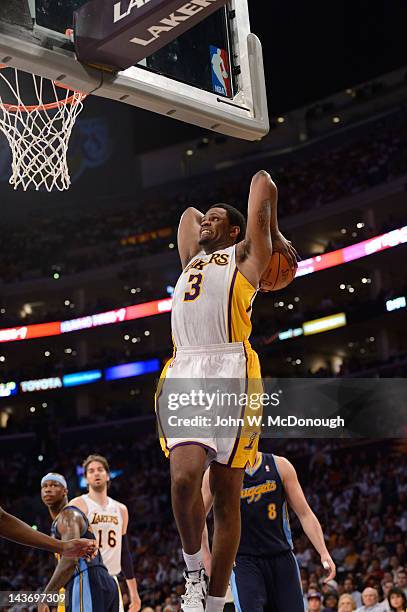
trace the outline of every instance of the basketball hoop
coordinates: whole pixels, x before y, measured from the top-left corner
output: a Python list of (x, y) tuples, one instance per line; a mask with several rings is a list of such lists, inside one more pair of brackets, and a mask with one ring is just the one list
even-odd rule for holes
[[(5, 134), (12, 152), (12, 174), (9, 182), (16, 190), (20, 185), (25, 191), (30, 186), (38, 190), (43, 187), (49, 192), (55, 189), (62, 191), (70, 187), (70, 179), (67, 161), (68, 144), (77, 116), (81, 112), (86, 94), (70, 89), (61, 83), (32, 74), (20, 73), (17, 69), (0, 64), (0, 98), (0, 131)], [(34, 104), (25, 103), (22, 98), (26, 96), (27, 84), (19, 82), (24, 74), (24, 78), (33, 77), (29, 84)], [(11, 95), (11, 100), (5, 101), (3, 93), (6, 84), (7, 96)], [(3, 73), (6, 68), (11, 71), (10, 76)]]

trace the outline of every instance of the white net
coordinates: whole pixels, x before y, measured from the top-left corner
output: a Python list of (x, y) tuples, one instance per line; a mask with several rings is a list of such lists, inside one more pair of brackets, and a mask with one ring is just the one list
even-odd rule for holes
[[(0, 131), (5, 134), (12, 152), (12, 171), (10, 183), (16, 189), (20, 187), (25, 190), (29, 188), (64, 191), (69, 188), (70, 182), (67, 155), (70, 136), (77, 117), (82, 110), (85, 94), (68, 89), (63, 85), (35, 75), (29, 75), (30, 79), (29, 87), (27, 87), (27, 73), (22, 73), (17, 70), (0, 66)], [(32, 96), (33, 105), (23, 101), (22, 96)]]

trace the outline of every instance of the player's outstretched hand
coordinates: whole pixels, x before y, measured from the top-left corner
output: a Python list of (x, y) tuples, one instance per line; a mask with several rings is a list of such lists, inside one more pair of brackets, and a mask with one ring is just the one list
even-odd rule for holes
[(292, 245), (291, 241), (287, 240), (280, 231), (278, 231), (271, 236), (272, 242), (272, 251), (281, 253), (285, 256), (289, 263), (293, 268), (297, 268), (298, 264), (297, 262), (300, 258), (296, 250)]
[(328, 572), (326, 577), (324, 579), (324, 583), (326, 583), (335, 578), (336, 574), (336, 567), (334, 562), (331, 557), (327, 552), (326, 554), (322, 555), (321, 558), (321, 562), (325, 570)]
[(38, 612), (50, 612), (50, 609), (48, 605), (44, 603), (40, 603), (37, 608)]
[(88, 560), (92, 559), (96, 556), (97, 552), (96, 541), (84, 538), (78, 538), (63, 542), (63, 556), (70, 558), (84, 557)]

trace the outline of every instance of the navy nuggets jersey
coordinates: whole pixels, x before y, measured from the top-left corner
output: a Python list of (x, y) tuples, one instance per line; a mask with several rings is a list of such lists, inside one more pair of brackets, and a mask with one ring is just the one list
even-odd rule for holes
[(287, 504), (283, 484), (279, 474), (273, 454), (258, 453), (255, 464), (252, 469), (247, 469), (245, 473), (241, 495), (241, 516), (242, 524), (240, 545), (237, 554), (259, 556), (274, 556), (292, 550), (293, 546), (290, 529)]
[[(116, 583), (113, 578), (109, 575), (107, 570), (103, 563), (99, 550), (97, 554), (91, 561), (79, 558), (74, 573), (70, 581), (66, 584), (65, 589), (68, 605), (58, 607), (58, 612), (119, 612), (119, 597)], [(84, 527), (83, 532), (80, 537), (94, 540), (95, 536), (89, 526), (88, 519), (81, 510), (74, 506), (66, 506), (63, 510), (69, 509), (74, 511), (81, 515), (84, 521)], [(58, 516), (53, 523), (51, 529), (51, 535), (57, 539), (62, 539), (57, 528)]]

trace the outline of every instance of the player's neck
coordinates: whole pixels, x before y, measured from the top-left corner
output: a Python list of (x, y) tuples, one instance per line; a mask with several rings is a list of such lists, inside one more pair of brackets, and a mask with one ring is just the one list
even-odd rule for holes
[(101, 491), (96, 491), (91, 488), (89, 490), (89, 495), (90, 499), (91, 499), (97, 503), (102, 506), (106, 505), (108, 501), (107, 488)]
[(67, 499), (62, 500), (62, 501), (55, 504), (51, 506), (48, 506), (49, 513), (53, 521), (54, 520), (55, 520), (65, 506), (67, 505), (68, 501)]
[(217, 243), (205, 245), (202, 245), (202, 248), (206, 255), (209, 255), (214, 253), (217, 251), (224, 250), (232, 246), (233, 246), (234, 243), (221, 242)]

